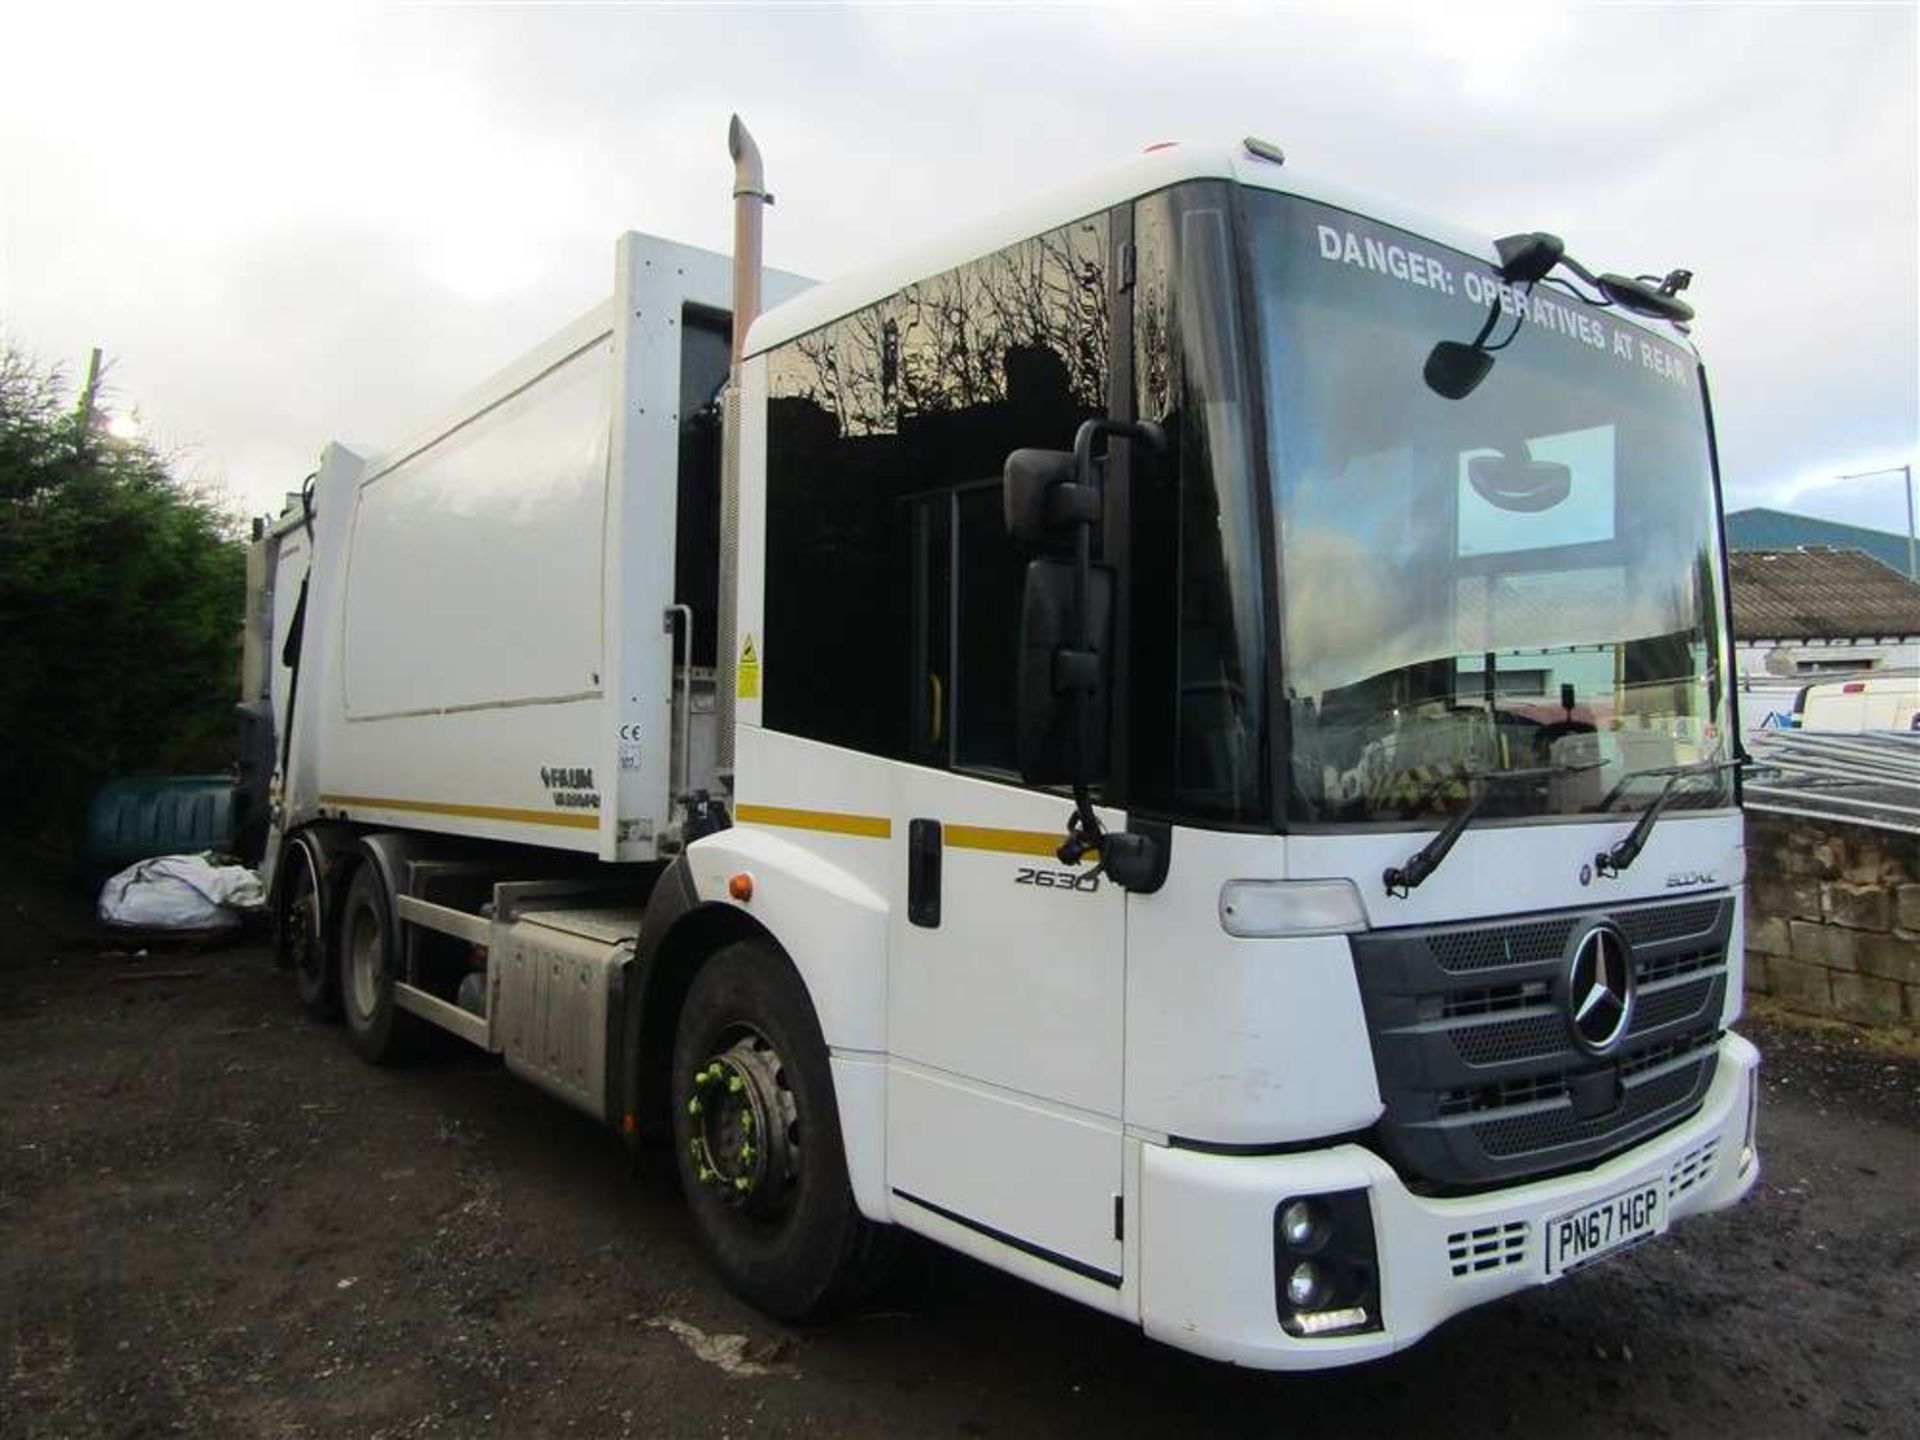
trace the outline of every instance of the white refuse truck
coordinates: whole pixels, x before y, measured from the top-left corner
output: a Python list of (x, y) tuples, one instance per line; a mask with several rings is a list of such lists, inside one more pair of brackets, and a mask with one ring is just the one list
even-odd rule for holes
[(1742, 1004), (1743, 843), (1721, 507), (1705, 376), (1686, 333), (1685, 276), (1596, 275), (1544, 231), (1492, 239), (1424, 222), (1301, 173), (1270, 144), (1164, 147), (895, 262), (819, 287), (759, 268), (760, 160), (737, 121), (734, 259), (632, 234), (619, 241), (612, 297), (405, 444), (380, 452), (330, 445), (302, 501), (270, 535), (277, 770), (269, 858), (282, 952), (308, 1005), (379, 1062), (432, 1026), (501, 1055), (507, 1067), (679, 1168), (700, 1240), (729, 1286), (778, 1317), (819, 1315), (871, 1285), (901, 1231), (928, 1237), (1204, 1355), (1275, 1370), (1334, 1366), (1390, 1353), (1465, 1308), (1562, 1277), (1739, 1199), (1755, 1182), (1755, 1049), (1729, 1030)]

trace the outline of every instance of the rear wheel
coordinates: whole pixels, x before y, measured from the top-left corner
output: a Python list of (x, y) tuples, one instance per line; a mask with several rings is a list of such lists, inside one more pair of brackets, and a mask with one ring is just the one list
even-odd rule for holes
[(894, 1231), (861, 1217), (851, 1194), (825, 1044), (803, 984), (787, 959), (768, 944), (749, 941), (729, 946), (708, 960), (695, 977), (679, 1019), (675, 1040), (671, 1094), (678, 1166), (703, 1249), (731, 1289), (766, 1312), (788, 1321), (818, 1317), (870, 1292), (883, 1276), (894, 1245)]
[(341, 1012), (339, 973), (327, 941), (321, 866), (315, 847), (303, 837), (293, 841), (287, 848), (284, 864), (285, 878), (278, 939), (283, 963), (293, 970), (303, 1008), (315, 1019), (336, 1020)]
[(378, 1064), (400, 1059), (409, 1051), (416, 1032), (415, 1017), (399, 1010), (394, 1001), (393, 987), (399, 967), (390, 902), (378, 866), (365, 860), (356, 867), (341, 908), (339, 924), (339, 980), (343, 1013), (352, 1042), (363, 1057)]

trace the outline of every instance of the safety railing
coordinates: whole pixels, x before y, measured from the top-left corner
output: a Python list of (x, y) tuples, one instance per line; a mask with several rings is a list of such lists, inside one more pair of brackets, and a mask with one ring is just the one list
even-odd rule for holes
[(1888, 830), (1920, 834), (1920, 734), (1889, 732), (1778, 731), (1749, 735), (1749, 749), (1755, 760), (1743, 787), (1747, 809), (1819, 819), (1845, 821)]

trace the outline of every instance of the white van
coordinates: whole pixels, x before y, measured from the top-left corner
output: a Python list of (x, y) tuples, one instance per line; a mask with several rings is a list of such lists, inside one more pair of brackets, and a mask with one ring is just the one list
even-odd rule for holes
[(1795, 700), (1796, 729), (1839, 731), (1883, 731), (1920, 732), (1920, 668), (1902, 667), (1869, 673), (1853, 679), (1839, 679), (1805, 687)]

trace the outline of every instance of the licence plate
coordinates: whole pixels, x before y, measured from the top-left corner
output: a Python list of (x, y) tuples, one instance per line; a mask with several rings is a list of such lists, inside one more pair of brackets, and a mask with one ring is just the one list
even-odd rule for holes
[(1658, 1181), (1650, 1181), (1581, 1209), (1549, 1220), (1545, 1223), (1545, 1272), (1551, 1276), (1573, 1270), (1614, 1253), (1638, 1241), (1660, 1233), (1664, 1228), (1664, 1185)]

